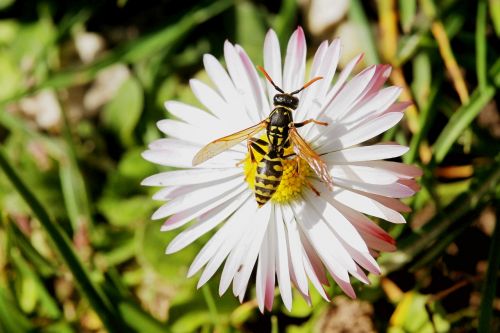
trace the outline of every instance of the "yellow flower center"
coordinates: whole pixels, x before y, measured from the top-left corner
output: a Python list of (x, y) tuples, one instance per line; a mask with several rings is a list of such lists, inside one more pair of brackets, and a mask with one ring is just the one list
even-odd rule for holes
[[(281, 180), (276, 192), (272, 195), (271, 200), (276, 203), (283, 203), (291, 201), (301, 193), (303, 187), (307, 182), (306, 178), (310, 175), (311, 170), (306, 161), (298, 157), (291, 159), (282, 159), (283, 171)], [(248, 184), (250, 189), (254, 192), (255, 186), (255, 179), (257, 172), (257, 167), (263, 156), (254, 150), (254, 156), (256, 161), (252, 163), (249, 152), (243, 162), (243, 164), (245, 179)], [(285, 149), (285, 156), (288, 155), (293, 154), (293, 148), (291, 147)], [(267, 141), (265, 134), (261, 139)]]

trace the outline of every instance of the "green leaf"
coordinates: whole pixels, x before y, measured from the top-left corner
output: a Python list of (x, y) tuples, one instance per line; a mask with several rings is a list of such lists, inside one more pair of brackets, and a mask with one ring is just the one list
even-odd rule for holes
[(148, 220), (156, 204), (149, 196), (138, 196), (140, 195), (128, 198), (116, 198), (106, 197), (99, 201), (98, 206), (99, 211), (103, 214), (110, 223), (116, 226), (124, 226), (135, 227), (137, 224)]
[(296, 23), (298, 15), (298, 11), (299, 7), (298, 1), (294, 0), (285, 0), (281, 2), (281, 6), (279, 11), (274, 21), (273, 25), (276, 32), (281, 45), (285, 45), (296, 26)]
[(476, 28), (475, 38), (476, 56), (476, 69), (478, 81), (479, 89), (482, 93), (486, 89), (487, 83), (487, 45), (486, 36), (487, 38), (486, 29), (487, 19), (486, 15), (487, 9), (487, 5), (486, 0), (479, 0), (477, 5)]
[(0, 76), (0, 85), (3, 89), (0, 89), (0, 100), (7, 97), (12, 95), (17, 92), (21, 83), (21, 76), (16, 65), (7, 54), (6, 52), (0, 52), (0, 73), (3, 73)]
[[(145, 261), (144, 264), (146, 264), (158, 273), (162, 278), (171, 283), (179, 284), (186, 281), (186, 276), (189, 264), (193, 260), (199, 247), (193, 244), (189, 246), (185, 249), (174, 254), (166, 255), (165, 250), (167, 245), (178, 233), (174, 231), (166, 232), (161, 232), (160, 228), (162, 221), (149, 221), (144, 224), (144, 229), (140, 241), (140, 252), (141, 259)], [(193, 279), (191, 282), (196, 283)]]
[(104, 124), (118, 136), (124, 145), (129, 146), (134, 143), (134, 137), (133, 132), (141, 115), (143, 108), (144, 100), (144, 96), (142, 88), (139, 83), (134, 77), (131, 77), (123, 83), (113, 98), (105, 107), (102, 113)]
[(497, 36), (498, 37), (500, 37), (500, 0), (490, 0), (489, 3), (489, 10), (494, 29)]
[(363, 46), (366, 53), (366, 62), (369, 64), (376, 64), (380, 63), (380, 62), (374, 36), (368, 20), (363, 7), (363, 2), (359, 0), (352, 0), (349, 10), (349, 19), (351, 20), (359, 26), (362, 32), (359, 36), (363, 36), (359, 42)]
[[(242, 1), (235, 7), (236, 13), (236, 39), (242, 46), (255, 64), (263, 64), (263, 58), (262, 47), (266, 30), (264, 21), (261, 10), (257, 9), (255, 5), (248, 1)], [(247, 32), (251, 31), (251, 33)]]
[(71, 161), (66, 160), (62, 160), (60, 164), (59, 171), (63, 196), (68, 216), (72, 224), (73, 230), (77, 230), (84, 225), (88, 227), (92, 225), (92, 223), (87, 193), (84, 180), (76, 164)]
[(0, 309), (2, 309), (0, 312), (0, 332), (12, 333), (16, 333), (33, 332), (34, 327), (30, 321), (18, 308), (15, 302), (4, 288), (0, 287)]
[(479, 90), (474, 91), (468, 103), (463, 105), (454, 113), (434, 144), (433, 148), (435, 160), (439, 164), (446, 156), (453, 144), (463, 132), (470, 124), (484, 107), (493, 97), (495, 93), (495, 88), (491, 86), (487, 86), (482, 92)]
[(11, 251), (12, 260), (18, 269), (21, 277), (21, 287), (19, 297), (20, 306), (24, 312), (30, 313), (34, 311), (35, 307), (39, 302), (40, 305), (40, 310), (41, 314), (50, 318), (60, 318), (61, 312), (56, 302), (34, 270), (33, 270), (22, 256), (18, 250), (14, 248)]
[(408, 33), (411, 29), (412, 26), (415, 19), (416, 11), (416, 0), (399, 0), (400, 17), (401, 23), (402, 28), (405, 33)]
[(12, 5), (15, 1), (16, 0), (0, 0), (0, 10), (4, 9)]
[(441, 306), (436, 302), (429, 302), (429, 296), (420, 294), (416, 292), (412, 291), (405, 293), (403, 298), (398, 304), (390, 320), (391, 327), (394, 327), (404, 329), (404, 332), (417, 333), (435, 333), (448, 332), (450, 328), (450, 323), (445, 320), (446, 314)]

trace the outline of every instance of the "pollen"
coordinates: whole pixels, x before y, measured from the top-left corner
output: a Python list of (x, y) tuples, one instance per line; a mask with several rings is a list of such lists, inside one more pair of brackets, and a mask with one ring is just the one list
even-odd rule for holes
[[(276, 191), (271, 198), (271, 201), (275, 203), (286, 203), (296, 198), (301, 192), (304, 186), (307, 186), (307, 178), (311, 173), (312, 171), (306, 161), (296, 156), (295, 158), (282, 160), (283, 168), (283, 174), (279, 185)], [(257, 166), (262, 157), (262, 155), (254, 151), (255, 162), (251, 161), (250, 155), (248, 152), (246, 157), (242, 162), (245, 176), (245, 180), (252, 191), (255, 191), (255, 179), (257, 172)], [(290, 147), (285, 150), (285, 156), (288, 155), (293, 154), (293, 149)]]

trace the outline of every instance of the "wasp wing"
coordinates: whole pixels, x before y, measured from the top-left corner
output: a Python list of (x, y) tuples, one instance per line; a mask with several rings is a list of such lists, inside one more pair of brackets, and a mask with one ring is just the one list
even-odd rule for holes
[(289, 137), (293, 145), (294, 152), (301, 158), (305, 160), (308, 164), (315, 172), (328, 186), (331, 190), (333, 187), (333, 180), (328, 170), (328, 166), (326, 164), (321, 158), (305, 141), (299, 134), (296, 128), (292, 127), (289, 132)]
[(266, 117), (266, 119), (255, 125), (240, 131), (218, 139), (213, 141), (202, 148), (193, 158), (192, 165), (195, 166), (204, 162), (232, 147), (246, 139), (247, 139), (255, 135), (266, 127), (268, 121)]

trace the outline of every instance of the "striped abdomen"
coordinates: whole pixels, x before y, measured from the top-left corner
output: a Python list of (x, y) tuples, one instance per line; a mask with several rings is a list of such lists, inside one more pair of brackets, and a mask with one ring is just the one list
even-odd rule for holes
[(257, 173), (255, 177), (255, 197), (259, 207), (263, 206), (266, 202), (270, 200), (280, 184), (283, 172), (283, 168), (281, 160), (273, 151), (271, 151), (264, 155), (257, 168)]

